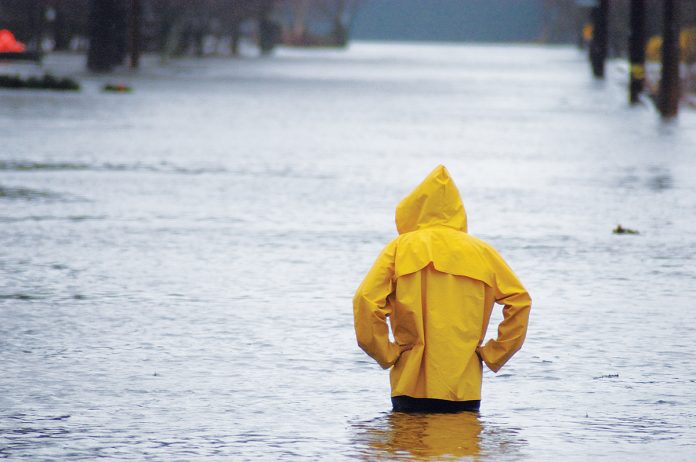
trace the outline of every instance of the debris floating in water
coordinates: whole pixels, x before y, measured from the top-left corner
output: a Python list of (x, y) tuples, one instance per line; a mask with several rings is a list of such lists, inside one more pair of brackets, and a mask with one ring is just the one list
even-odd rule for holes
[(615, 234), (630, 234), (635, 235), (640, 233), (636, 230), (634, 230), (629, 228), (625, 228), (618, 224), (613, 230), (614, 235)]
[(107, 84), (103, 86), (103, 91), (107, 92), (122, 93), (130, 93), (134, 90), (130, 86), (122, 84)]
[(619, 376), (618, 372), (617, 374), (613, 374), (603, 375), (595, 377), (592, 378), (595, 379), (611, 378), (618, 378)]

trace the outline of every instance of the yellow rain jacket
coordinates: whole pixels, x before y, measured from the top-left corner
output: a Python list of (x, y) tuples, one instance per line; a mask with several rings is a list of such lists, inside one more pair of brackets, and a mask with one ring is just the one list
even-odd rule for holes
[[(488, 244), (468, 234), (465, 210), (457, 188), (444, 166), (439, 166), (396, 207), (396, 223), (399, 235), (384, 248), (355, 294), (353, 302), (355, 329), (359, 346), (385, 369), (392, 367), (390, 376), (392, 396), (404, 395), (416, 398), (432, 398), (456, 401), (481, 400), (482, 359), (490, 369), (496, 372), (519, 350), (525, 338), (531, 304), (530, 296), (501, 256)], [(497, 339), (489, 341), (481, 347), (489, 322), (494, 302), (504, 305), (503, 320), (499, 326)], [(400, 345), (413, 345), (413, 349), (400, 353)], [(395, 342), (389, 340), (388, 316)]]

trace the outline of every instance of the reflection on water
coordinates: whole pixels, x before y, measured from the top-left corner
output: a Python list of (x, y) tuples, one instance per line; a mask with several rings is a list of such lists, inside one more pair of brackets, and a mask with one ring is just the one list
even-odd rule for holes
[(653, 190), (658, 192), (663, 190), (670, 189), (673, 185), (673, 179), (672, 175), (668, 172), (664, 173), (658, 171), (651, 175), (648, 181), (648, 186)]
[(17, 172), (36, 172), (89, 171), (155, 172), (164, 173), (196, 174), (213, 173), (221, 173), (225, 170), (219, 166), (183, 167), (164, 161), (153, 164), (147, 164), (139, 162), (132, 164), (119, 164), (110, 162), (100, 163), (56, 162), (7, 161), (0, 160), (0, 171)]
[(476, 413), (467, 412), (455, 414), (412, 414), (393, 412), (363, 425), (354, 425), (356, 447), (363, 447), (365, 459), (378, 458), (388, 458), (396, 456), (410, 456), (420, 459), (446, 456), (465, 456), (478, 455), (480, 451), (479, 439), (482, 429), (479, 417)]
[[(526, 441), (518, 436), (519, 429), (502, 428), (498, 425), (486, 423), (478, 413), (466, 412), (451, 414), (412, 414), (392, 412), (378, 418), (362, 423), (354, 423), (352, 427), (355, 448), (364, 460), (411, 458), (418, 460), (432, 459), (437, 460), (469, 456), (484, 456), (493, 458), (518, 454), (526, 445)], [(472, 460), (480, 460), (476, 457)]]
[(23, 187), (18, 187), (4, 186), (0, 184), (0, 199), (36, 200), (43, 199), (51, 199), (60, 197), (59, 195), (51, 192)]
[(645, 188), (655, 192), (661, 192), (670, 189), (674, 186), (674, 175), (667, 169), (656, 166), (651, 166), (643, 171), (638, 171), (635, 167), (631, 167), (625, 170), (623, 174), (616, 179), (616, 185), (622, 189), (631, 190), (635, 190)]

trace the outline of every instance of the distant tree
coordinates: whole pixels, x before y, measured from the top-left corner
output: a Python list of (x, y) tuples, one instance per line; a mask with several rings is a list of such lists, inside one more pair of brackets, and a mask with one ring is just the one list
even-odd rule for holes
[(117, 0), (91, 0), (89, 14), (89, 38), (90, 42), (87, 63), (88, 69), (97, 72), (107, 72), (123, 62), (127, 51), (127, 22), (126, 18), (127, 12), (124, 2)]
[[(222, 41), (229, 41), (232, 55), (238, 54), (245, 22), (251, 21), (258, 25), (254, 32), (249, 32), (263, 53), (268, 53), (283, 39), (279, 19), (288, 5), (305, 5), (304, 12), (311, 24), (322, 24), (322, 35), (305, 44), (345, 44), (355, 11), (360, 0), (0, 0), (0, 27), (10, 28), (20, 40), (37, 49), (49, 38), (56, 50), (68, 50), (80, 43), (88, 43), (88, 68), (94, 71), (106, 72), (123, 63), (128, 50), (158, 52), (165, 58), (187, 54), (201, 55), (219, 50)], [(131, 33), (137, 25), (138, 33)]]

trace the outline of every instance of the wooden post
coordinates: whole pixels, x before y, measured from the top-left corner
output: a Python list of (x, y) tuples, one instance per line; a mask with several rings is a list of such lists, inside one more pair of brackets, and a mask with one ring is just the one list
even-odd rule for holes
[(599, 0), (599, 5), (592, 8), (591, 15), (593, 26), (593, 35), (590, 47), (590, 59), (594, 76), (598, 78), (604, 78), (605, 72), (605, 61), (607, 56), (608, 46), (608, 9), (609, 7), (608, 0)]
[(679, 92), (679, 0), (663, 0), (663, 30), (662, 63), (661, 77), (659, 89), (658, 102), (658, 107), (662, 116), (667, 118), (676, 116), (678, 112)]
[(130, 33), (129, 37), (130, 59), (130, 69), (137, 69), (139, 66), (141, 51), (141, 28), (142, 6), (142, 0), (131, 0), (130, 17)]
[(630, 9), (629, 57), (630, 63), (629, 100), (631, 104), (635, 104), (639, 102), (639, 97), (643, 90), (645, 75), (645, 49), (646, 45), (645, 22), (645, 15), (646, 9), (645, 0), (631, 0)]

